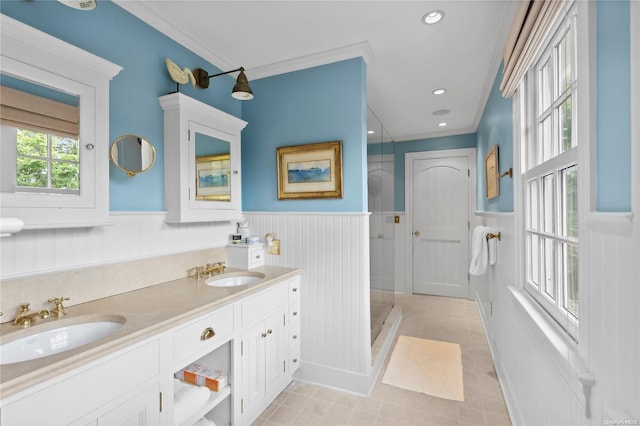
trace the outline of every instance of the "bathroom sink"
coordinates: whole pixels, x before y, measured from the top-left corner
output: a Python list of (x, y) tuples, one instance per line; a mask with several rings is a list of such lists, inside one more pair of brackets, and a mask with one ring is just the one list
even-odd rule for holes
[(261, 280), (266, 276), (262, 273), (252, 272), (238, 272), (236, 273), (229, 273), (222, 275), (213, 277), (206, 280), (205, 283), (208, 285), (218, 287), (228, 287), (245, 285), (254, 283)]
[(20, 333), (29, 333), (24, 336), (0, 345), (0, 365), (16, 363), (40, 358), (60, 353), (88, 344), (104, 337), (114, 332), (122, 326), (126, 320), (123, 316), (110, 315), (103, 318), (91, 318), (84, 321), (79, 318), (72, 318), (60, 320), (64, 325), (54, 322), (47, 322), (19, 332)]

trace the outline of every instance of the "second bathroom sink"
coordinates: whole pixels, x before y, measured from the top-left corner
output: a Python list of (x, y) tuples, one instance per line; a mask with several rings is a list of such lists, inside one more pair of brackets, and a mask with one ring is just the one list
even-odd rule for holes
[(209, 278), (205, 282), (207, 285), (219, 287), (227, 287), (245, 285), (254, 283), (261, 280), (265, 277), (265, 274), (256, 272), (235, 272)]

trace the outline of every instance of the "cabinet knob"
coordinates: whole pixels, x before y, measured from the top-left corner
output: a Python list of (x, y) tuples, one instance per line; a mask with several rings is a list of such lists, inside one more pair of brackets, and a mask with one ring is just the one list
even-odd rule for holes
[(269, 334), (272, 334), (273, 333), (272, 329), (270, 329), (266, 332)]
[(298, 315), (297, 311), (294, 311), (293, 314), (293, 316), (297, 316)]
[(207, 327), (202, 333), (200, 337), (201, 340), (204, 341), (209, 339), (215, 336), (215, 332), (213, 328), (211, 327)]
[(297, 357), (296, 359), (295, 357), (293, 360), (294, 363), (297, 363), (298, 361)]
[(262, 333), (261, 336), (264, 338), (266, 338), (267, 334), (266, 333)]
[(299, 290), (297, 288), (293, 288), (292, 290), (293, 292), (297, 292)]
[(292, 337), (295, 341), (298, 337), (297, 335), (293, 335)]

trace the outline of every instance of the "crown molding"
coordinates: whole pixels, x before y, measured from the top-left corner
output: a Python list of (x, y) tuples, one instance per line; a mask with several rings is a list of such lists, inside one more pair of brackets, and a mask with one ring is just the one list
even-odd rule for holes
[(141, 1), (121, 0), (113, 0), (113, 2), (123, 9), (191, 51), (195, 53), (221, 70), (231, 69), (233, 66), (230, 62), (214, 53), (207, 47), (183, 32), (173, 24), (160, 17)]
[[(255, 67), (245, 67), (252, 80), (300, 70), (358, 57), (362, 57), (367, 64), (374, 58), (373, 52), (368, 42), (364, 41), (328, 50)], [(229, 69), (236, 66), (225, 59), (217, 55), (209, 48), (186, 34), (174, 25), (159, 16), (146, 4), (142, 1), (120, 0), (112, 0), (115, 4), (183, 46), (195, 53), (222, 70)]]
[(247, 68), (247, 72), (251, 74), (251, 79), (253, 80), (319, 66), (340, 61), (358, 57), (362, 57), (365, 63), (369, 63), (374, 57), (373, 51), (367, 41), (364, 41), (328, 50), (272, 63), (257, 67)]

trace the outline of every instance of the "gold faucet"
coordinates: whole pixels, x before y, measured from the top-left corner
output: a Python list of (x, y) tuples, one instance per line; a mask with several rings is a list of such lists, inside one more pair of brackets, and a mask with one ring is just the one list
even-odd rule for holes
[(209, 276), (214, 275), (216, 275), (222, 273), (226, 270), (226, 266), (225, 262), (218, 262), (213, 264), (207, 263), (204, 270), (204, 274)]
[(29, 309), (30, 303), (25, 303), (20, 306), (18, 313), (14, 321), (14, 325), (19, 325), (25, 328), (31, 326), (32, 323), (39, 317), (43, 319), (50, 317), (50, 312), (47, 310), (43, 310), (39, 312), (35, 312), (31, 313)]
[(198, 279), (205, 275), (211, 277), (209, 276), (216, 275), (222, 273), (226, 270), (226, 266), (225, 262), (218, 262), (212, 264), (208, 263), (204, 266), (198, 266), (191, 268), (189, 276), (193, 278)]
[(48, 300), (49, 303), (54, 303), (55, 307), (51, 313), (52, 314), (56, 315), (60, 318), (66, 315), (65, 308), (62, 302), (70, 300), (70, 297), (66, 297), (62, 296), (58, 298), (53, 298)]

